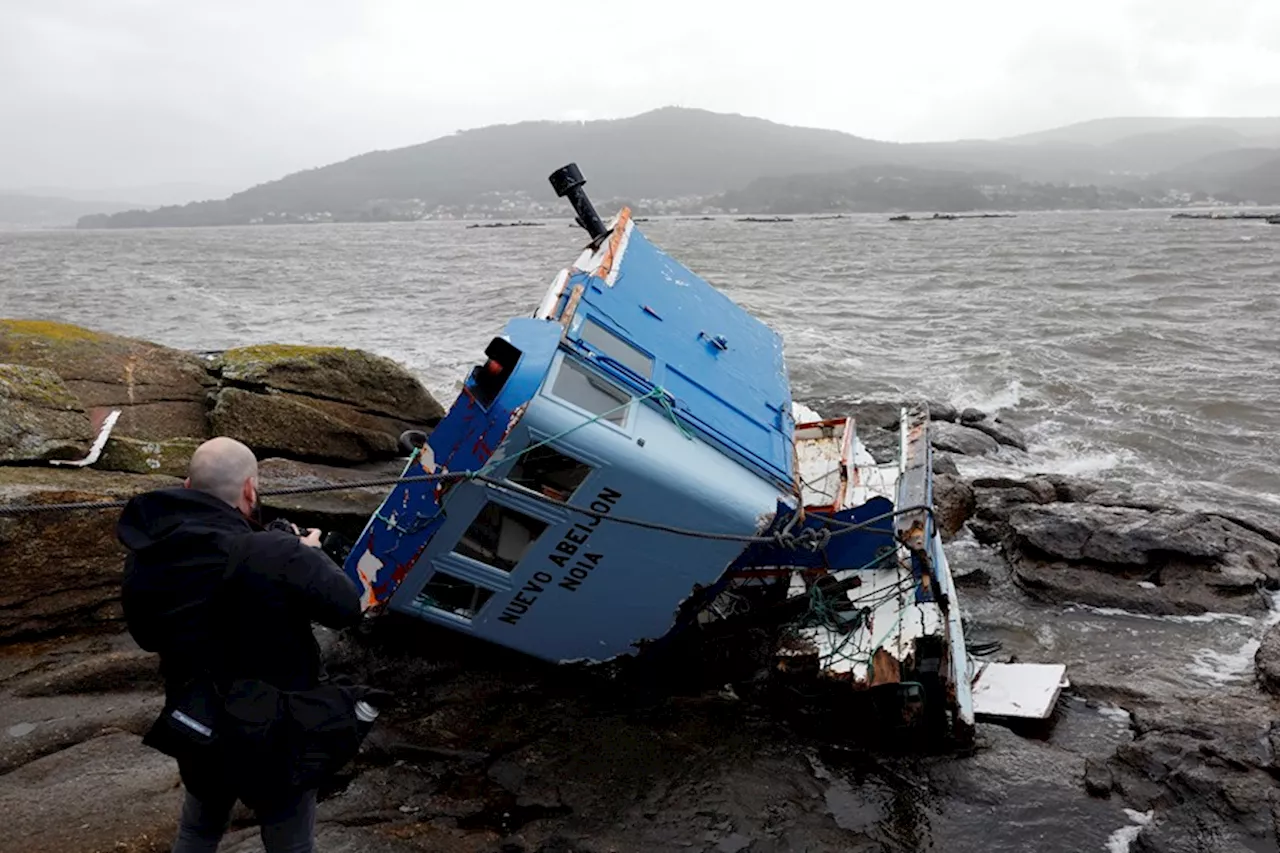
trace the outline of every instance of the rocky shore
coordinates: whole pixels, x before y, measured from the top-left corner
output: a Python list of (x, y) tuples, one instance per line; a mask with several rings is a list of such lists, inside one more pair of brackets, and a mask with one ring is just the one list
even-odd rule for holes
[[(1031, 460), (1027, 436), (1000, 416), (931, 402), (937, 504), (973, 642), (999, 639), (998, 659), (1066, 661), (1073, 684), (1049, 730), (1017, 732), (982, 724), (977, 748), (968, 756), (868, 754), (843, 745), (839, 732), (815, 733), (796, 726), (793, 715), (738, 699), (730, 684), (679, 690), (542, 665), (389, 615), (346, 635), (321, 634), (333, 670), (367, 678), (399, 696), (354, 764), (321, 796), (318, 848), (329, 851), (567, 851), (1004, 850), (1104, 850), (1114, 841), (1136, 851), (1275, 850), (1280, 827), (1280, 632), (1270, 607), (1280, 583), (1280, 526), (1267, 516), (1220, 515), (1149, 503), (1111, 485), (1055, 475), (965, 477), (961, 473), (974, 458)], [(404, 428), (429, 429), (443, 411), (406, 369), (383, 358), (352, 350), (267, 345), (198, 355), (60, 324), (0, 320), (0, 504), (115, 499), (179, 481), (193, 447), (213, 434), (235, 435), (259, 452), (263, 488), (349, 481), (399, 472), (397, 437)], [(171, 843), (181, 793), (174, 763), (139, 744), (161, 701), (155, 661), (123, 635), (117, 599), (121, 561), (110, 510), (0, 518), (0, 806), (9, 823), (0, 850), (160, 851)], [(357, 534), (385, 491), (374, 488), (271, 499), (265, 510), (310, 525)], [(1190, 656), (1220, 624), (1247, 635), (1255, 673), (1246, 678), (1194, 669)], [(860, 436), (876, 455), (893, 452), (898, 405), (887, 400), (853, 405)], [(122, 412), (98, 462), (88, 468), (52, 467), (49, 460), (82, 458), (111, 410)], [(240, 814), (222, 850), (261, 850), (248, 816)], [(1123, 637), (1092, 626), (1122, 626), (1141, 637), (1114, 654)]]

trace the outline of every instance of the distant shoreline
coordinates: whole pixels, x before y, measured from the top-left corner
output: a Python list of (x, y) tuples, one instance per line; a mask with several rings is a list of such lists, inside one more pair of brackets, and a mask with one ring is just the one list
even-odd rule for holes
[[(674, 222), (717, 221), (746, 224), (856, 220), (889, 221), (906, 215), (911, 222), (950, 221), (963, 219), (992, 220), (1050, 214), (1101, 214), (1134, 213), (1168, 214), (1178, 219), (1256, 221), (1280, 215), (1280, 206), (1189, 206), (1185, 207), (1076, 208), (1052, 208), (1000, 211), (825, 211), (780, 214), (739, 212), (707, 214), (645, 214), (636, 216), (635, 220), (651, 222)], [(30, 226), (0, 223), (0, 234), (66, 232), (91, 232), (194, 229), (393, 225), (455, 225), (461, 228), (488, 231), (543, 225), (574, 224), (573, 217), (526, 218), (513, 220), (493, 218), (428, 218), (408, 220), (366, 221), (344, 220), (335, 221), (203, 224), (171, 224), (83, 227), (74, 224)]]

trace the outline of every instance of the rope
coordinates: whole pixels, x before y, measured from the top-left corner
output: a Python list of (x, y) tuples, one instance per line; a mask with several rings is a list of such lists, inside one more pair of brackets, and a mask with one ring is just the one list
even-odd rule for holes
[(793, 550), (802, 548), (806, 550), (815, 551), (825, 548), (833, 534), (831, 530), (826, 528), (805, 528), (798, 534), (791, 534), (788, 529), (776, 534), (773, 538), (781, 547)]
[(670, 420), (689, 441), (695, 439), (695, 433), (689, 429), (678, 419), (673, 407), (669, 401), (667, 392), (659, 386), (655, 386), (656, 397)]
[[(716, 540), (763, 544), (780, 544), (777, 536), (748, 536), (737, 534), (726, 534), (697, 531), (649, 521), (600, 514), (589, 509), (572, 505), (555, 498), (501, 481), (479, 476), (475, 479), (499, 491), (510, 494), (516, 494), (590, 517), (604, 519), (616, 523), (673, 534)], [(841, 528), (830, 532), (830, 538), (864, 530), (881, 521), (903, 514), (920, 510), (932, 511), (922, 504), (884, 513), (858, 523), (845, 522), (834, 519), (823, 519)]]
[[(879, 522), (904, 514), (922, 510), (932, 513), (932, 509), (924, 505), (912, 506), (883, 513), (858, 523), (846, 522), (821, 516), (812, 516), (839, 529), (833, 530), (804, 530), (798, 535), (753, 536), (693, 530), (640, 519), (604, 515), (528, 489), (468, 471), (374, 479), (344, 483), (262, 490), (260, 496), (269, 497), (326, 492), (377, 486), (457, 480), (473, 480), (503, 493), (514, 494), (540, 501), (568, 511), (625, 525), (676, 535), (719, 541), (732, 541), (750, 544), (775, 544), (788, 548), (807, 547), (807, 543), (826, 543), (835, 537), (866, 530)], [(125, 500), (47, 504), (0, 505), (0, 517), (52, 512), (113, 509), (123, 508), (130, 501)]]
[(998, 640), (982, 643), (972, 643), (966, 645), (966, 651), (970, 656), (983, 657), (989, 656), (998, 652), (1002, 649), (1002, 642)]
[[(327, 492), (408, 483), (466, 479), (470, 472), (446, 472), (437, 474), (381, 478), (343, 483), (279, 488), (259, 491), (259, 497), (274, 497)], [(126, 507), (130, 499), (119, 499), (108, 501), (78, 502), (54, 504), (26, 504), (0, 505), (0, 516), (16, 516), (46, 512), (115, 509)]]
[[(865, 623), (866, 613), (902, 594), (914, 585), (914, 580), (907, 576), (891, 587), (875, 590), (860, 596), (849, 597), (846, 592), (835, 597), (835, 604), (831, 603), (819, 584), (811, 585), (808, 592), (810, 603), (807, 612), (788, 626), (792, 632), (805, 628), (824, 628), (841, 636), (839, 643), (820, 659), (820, 666), (827, 669), (837, 661), (848, 662), (860, 662), (862, 658), (846, 650), (852, 645), (856, 645), (857, 630), (849, 630), (849, 624), (852, 620), (841, 613), (840, 607), (857, 606)], [(888, 550), (856, 570), (861, 571), (871, 570), (896, 555), (896, 550)], [(880, 644), (871, 646), (872, 654), (884, 641)]]

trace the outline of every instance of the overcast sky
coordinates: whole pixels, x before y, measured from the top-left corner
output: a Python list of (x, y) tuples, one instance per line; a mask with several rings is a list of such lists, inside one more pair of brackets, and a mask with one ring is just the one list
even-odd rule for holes
[(539, 118), (617, 118), (665, 105), (693, 106), (901, 141), (1003, 136), (1111, 115), (1275, 115), (1280, 113), (1280, 0), (839, 0), (832, 2), (760, 0), (634, 0), (630, 3), (380, 0), (0, 0), (0, 188), (47, 186), (100, 189), (187, 181), (234, 189), (371, 150), (417, 143), (466, 127)]

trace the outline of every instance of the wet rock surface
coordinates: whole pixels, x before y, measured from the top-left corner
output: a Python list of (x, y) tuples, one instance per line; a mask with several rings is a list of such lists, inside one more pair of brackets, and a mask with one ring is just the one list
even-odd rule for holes
[(1140, 849), (1159, 851), (1226, 850), (1274, 850), (1280, 835), (1280, 786), (1276, 786), (1277, 758), (1267, 738), (1277, 718), (1277, 708), (1272, 702), (1251, 703), (1219, 697), (1216, 701), (1200, 703), (1197, 708), (1159, 708), (1135, 715), (1136, 739), (1118, 748), (1109, 763), (1117, 789), (1136, 810), (1159, 815), (1145, 833)]
[[(1024, 451), (1028, 450), (1028, 440), (1021, 430), (997, 416), (991, 416), (976, 409), (967, 409), (960, 413), (953, 405), (936, 401), (928, 401), (922, 404), (882, 401), (869, 401), (853, 404), (827, 402), (824, 411), (833, 417), (848, 414), (854, 416), (858, 437), (877, 460), (886, 461), (895, 458), (899, 447), (898, 428), (902, 406), (925, 406), (929, 412), (931, 441), (934, 449), (936, 473), (955, 473), (949, 454), (964, 456), (984, 456), (998, 453), (1002, 446)], [(937, 457), (942, 457), (941, 469), (937, 468)]]
[(909, 409), (926, 409), (931, 420), (954, 422), (958, 416), (956, 408), (949, 403), (935, 400), (914, 400), (910, 401), (894, 400), (865, 400), (851, 403), (843, 400), (818, 400), (817, 406), (829, 417), (839, 417), (852, 416), (856, 418), (856, 425), (859, 430), (864, 428), (875, 429), (896, 430), (899, 422), (901, 410), (905, 407)]
[(1012, 447), (1025, 452), (1028, 448), (1027, 439), (1023, 433), (1015, 427), (1002, 421), (998, 418), (984, 418), (967, 425), (972, 428), (993, 438), (998, 444)]
[[(1117, 831), (1132, 830), (1134, 850), (1272, 850), (1280, 704), (1243, 685), (1203, 694), (1197, 703), (1134, 683), (1131, 722), (1115, 722), (1088, 698), (1068, 694), (1047, 732), (1019, 732), (983, 723), (969, 753), (865, 752), (834, 730), (799, 725), (800, 718), (713, 689), (676, 691), (653, 683), (547, 666), (392, 615), (347, 634), (322, 633), (331, 669), (392, 689), (398, 704), (384, 712), (359, 757), (322, 792), (317, 819), (318, 849), (362, 851), (631, 851), (952, 850), (961, 851), (1104, 850)], [(25, 849), (166, 850), (175, 832), (180, 790), (172, 761), (140, 747), (136, 739), (159, 709), (160, 694), (145, 656), (122, 637), (10, 647), (0, 657), (0, 802), (24, 832)], [(240, 809), (221, 849), (256, 853), (262, 849), (252, 815)], [(1038, 656), (1032, 645), (1011, 644), (1022, 655)], [(1012, 604), (994, 595), (991, 603), (1007, 611)], [(991, 629), (980, 615), (976, 638)], [(1082, 691), (1098, 689), (1087, 676)]]
[(1264, 636), (1256, 653), (1254, 659), (1259, 681), (1262, 687), (1271, 693), (1280, 696), (1280, 624), (1271, 627)]
[(935, 477), (934, 486), (934, 504), (937, 523), (944, 542), (948, 541), (960, 531), (975, 509), (976, 501), (973, 489), (956, 475), (942, 474)]
[[(1098, 483), (1057, 476), (961, 478), (962, 451), (940, 448), (934, 463), (948, 470), (935, 495), (971, 644), (996, 646), (995, 660), (1065, 661), (1072, 683), (1049, 726), (1006, 728), (983, 724), (974, 749), (964, 754), (870, 752), (843, 737), (861, 727), (856, 717), (823, 726), (796, 712), (802, 701), (762, 705), (744, 684), (665, 685), (623, 676), (551, 667), (389, 614), (346, 634), (319, 632), (333, 672), (351, 674), (396, 693), (357, 760), (322, 792), (317, 831), (319, 849), (338, 851), (454, 851), (572, 853), (630, 851), (946, 850), (950, 851), (1097, 850), (1275, 850), (1280, 701), (1262, 690), (1280, 670), (1280, 634), (1264, 635), (1280, 537), (1267, 517), (1182, 512)], [(154, 659), (118, 633), (16, 644), (13, 637), (112, 629), (120, 558), (108, 514), (0, 520), (0, 632), (0, 761), (0, 806), (23, 850), (167, 850), (172, 841), (181, 793), (173, 763), (137, 742), (161, 706)], [(0, 467), (0, 501), (71, 500), (83, 495), (121, 496), (173, 480), (103, 472)], [(327, 529), (361, 528), (385, 488), (265, 499), (264, 513)], [(398, 475), (397, 461), (342, 467), (273, 458), (262, 462), (262, 489)], [(251, 815), (240, 812), (221, 850), (261, 851)], [(263, 398), (293, 394), (267, 372), (262, 388), (222, 387)], [(890, 454), (896, 451), (896, 431), (858, 421)], [(997, 441), (978, 426), (998, 420), (968, 413), (969, 432)]]
[(952, 455), (946, 453), (936, 452), (933, 455), (933, 471), (935, 475), (950, 475), (960, 477), (960, 471)]
[(19, 851), (162, 851), (172, 842), (176, 814), (181, 795), (176, 767), (171, 760), (141, 745), (140, 738), (162, 707), (154, 657), (139, 651), (126, 636), (111, 635), (88, 639), (0, 645), (0, 813), (6, 818), (0, 849)]
[(1059, 603), (1079, 603), (1159, 614), (1190, 614), (1207, 612), (1258, 613), (1269, 608), (1269, 600), (1259, 592), (1280, 588), (1280, 545), (1268, 534), (1221, 516), (1139, 505), (1097, 487), (1063, 479), (1031, 478), (1024, 480), (980, 479), (974, 482), (976, 510), (973, 531), (981, 541), (1000, 545), (1018, 581), (1029, 594)]
[[(101, 629), (119, 621), (120, 616), (118, 603), (124, 552), (114, 536), (119, 510), (86, 510), (0, 517), (0, 639)], [(90, 470), (29, 467), (0, 467), (0, 506), (39, 503), (62, 503), (126, 499), (143, 491), (180, 485), (176, 478), (129, 475)]]
[(1092, 796), (1104, 798), (1110, 796), (1114, 786), (1112, 772), (1105, 762), (1093, 757), (1089, 757), (1085, 759), (1084, 780), (1086, 791)]
[(181, 799), (177, 769), (170, 759), (142, 745), (139, 736), (124, 732), (111, 732), (88, 740), (19, 767), (0, 778), (0, 813), (5, 814), (5, 835), (20, 845), (9, 849), (40, 853), (63, 853), (70, 850), (161, 851), (172, 841), (174, 817)]
[(985, 432), (971, 427), (943, 422), (931, 424), (930, 433), (933, 446), (940, 450), (964, 455), (979, 456), (997, 453), (1001, 444)]

